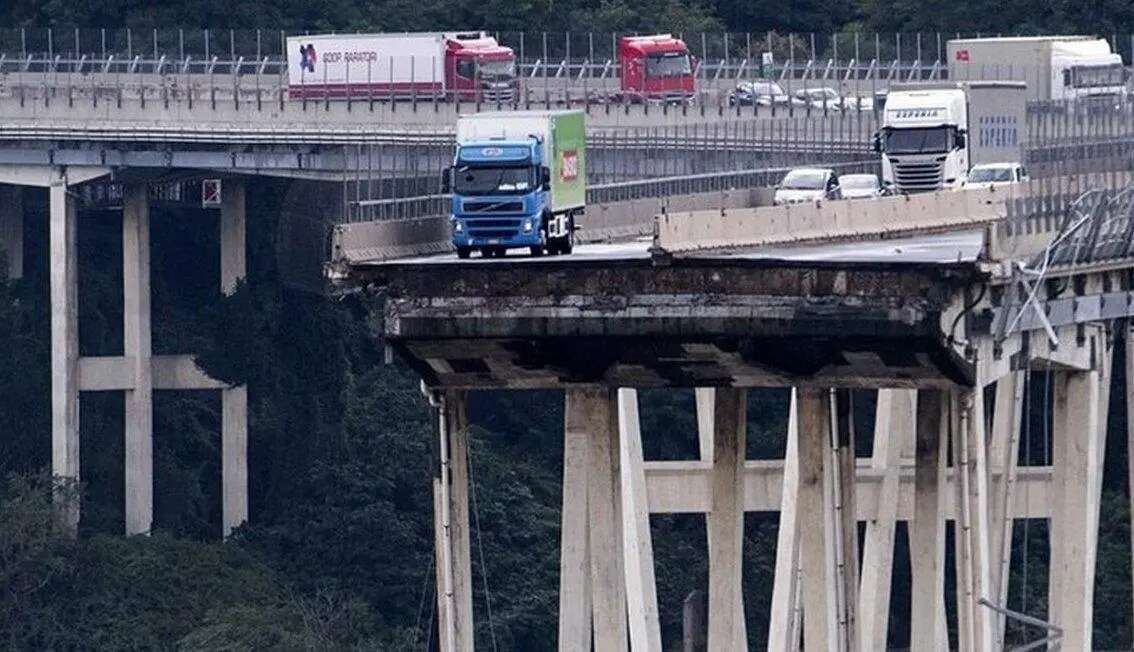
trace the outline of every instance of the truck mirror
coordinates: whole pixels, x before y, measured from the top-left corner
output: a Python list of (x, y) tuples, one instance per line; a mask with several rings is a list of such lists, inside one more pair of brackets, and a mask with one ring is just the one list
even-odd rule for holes
[(1071, 86), (1071, 69), (1066, 69), (1062, 71), (1063, 85), (1066, 86)]
[(550, 171), (548, 167), (540, 167), (541, 180), (540, 181), (542, 190), (550, 190), (551, 178)]
[(966, 130), (960, 130), (956, 132), (955, 140), (956, 148), (961, 149), (966, 147)]
[(882, 140), (880, 132), (876, 132), (873, 136), (872, 141), (872, 148), (875, 153), (882, 153)]
[(451, 192), (451, 178), (452, 168), (450, 167), (444, 169), (441, 174), (441, 191), (443, 194), (447, 194)]

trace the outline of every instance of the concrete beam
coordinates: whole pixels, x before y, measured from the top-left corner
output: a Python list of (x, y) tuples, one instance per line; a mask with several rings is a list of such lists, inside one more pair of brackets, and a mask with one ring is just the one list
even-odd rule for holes
[(707, 517), (709, 533), (709, 557), (708, 648), (712, 650), (747, 649), (747, 642), (739, 637), (746, 632), (741, 609), (738, 614), (737, 604), (742, 604), (743, 516), (743, 473), (746, 445), (746, 391), (732, 388), (717, 388), (715, 392), (713, 428), (713, 460), (711, 466), (711, 508)]
[[(56, 170), (52, 179), (45, 172), (44, 181), (50, 182), (49, 199), (49, 270), (51, 305), (52, 433), (52, 465), (54, 477), (78, 483), (80, 477), (79, 431), (78, 340), (77, 212), (75, 201), (69, 196), (66, 179)], [(63, 528), (73, 535), (77, 533), (79, 518), (78, 498), (67, 493), (58, 507)]]
[(638, 652), (662, 652), (653, 549), (643, 465), (643, 455), (639, 422), (637, 392), (632, 389), (620, 389), (617, 396), (621, 470), (623, 550), (626, 570), (626, 584), (631, 650)]
[(586, 426), (590, 436), (588, 477), (589, 542), (591, 565), (592, 617), (595, 652), (624, 652), (628, 638), (626, 585), (623, 559), (620, 468), (619, 457), (619, 432), (615, 407), (615, 398), (609, 390), (589, 390), (584, 396), (586, 404)]
[(23, 279), (24, 271), (24, 237), (23, 192), (18, 186), (0, 185), (0, 257), (7, 261), (6, 277), (11, 280)]
[[(653, 461), (644, 463), (651, 513), (708, 513), (711, 509), (711, 466), (701, 461)], [(785, 498), (785, 462), (778, 460), (749, 460), (744, 465), (744, 511), (749, 512), (780, 512)], [(1046, 518), (1050, 513), (1050, 489), (1051, 467), (1019, 467), (1017, 483), (1021, 485), (1011, 499), (1011, 513), (1014, 518)], [(873, 468), (870, 460), (861, 459), (857, 461), (856, 517), (861, 523), (879, 519), (880, 497), (886, 474)], [(916, 498), (914, 460), (901, 460), (898, 469), (898, 495), (896, 509), (897, 521), (914, 520)], [(943, 497), (942, 516), (950, 520), (958, 513), (956, 496), (951, 494)], [(955, 485), (953, 469), (949, 468), (942, 472), (941, 480), (945, 489), (950, 492)], [(993, 480), (1000, 478), (1004, 470), (997, 468), (992, 470)]]
[(80, 166), (55, 167), (44, 165), (0, 164), (0, 184), (8, 184), (16, 186), (29, 186), (45, 188), (53, 187), (58, 179), (63, 179), (64, 185), (78, 185), (110, 174), (112, 170), (104, 167)]
[[(768, 649), (795, 652), (799, 649), (801, 629), (799, 547), (800, 536), (798, 507), (799, 481), (797, 402), (796, 390), (792, 389), (786, 448), (782, 475), (779, 526), (777, 532), (776, 556), (768, 642)], [(750, 481), (751, 475), (746, 464), (745, 473), (745, 485)]]
[(918, 393), (916, 410), (916, 464), (914, 494), (914, 514), (909, 526), (912, 580), (911, 594), (920, 598), (911, 602), (911, 648), (919, 650), (948, 649), (948, 641), (945, 626), (944, 592), (945, 508), (946, 497), (957, 495), (946, 486), (949, 408), (944, 393), (937, 390), (925, 390)]
[[(152, 388), (156, 390), (215, 390), (226, 389), (230, 386), (207, 375), (196, 365), (195, 356), (188, 354), (151, 355), (152, 379)], [(81, 356), (78, 362), (79, 390), (84, 391), (127, 391), (136, 387), (132, 371), (135, 363), (133, 356)]]
[(804, 650), (820, 651), (836, 649), (838, 608), (834, 590), (837, 580), (828, 549), (832, 544), (833, 532), (826, 519), (828, 497), (826, 496), (824, 475), (830, 470), (829, 449), (831, 421), (831, 402), (828, 390), (819, 388), (801, 388), (797, 390), (799, 467), (800, 479), (798, 504), (801, 531), (808, 533), (800, 542), (800, 561), (802, 580)]
[(562, 652), (590, 649), (592, 637), (591, 566), (589, 545), (588, 490), (589, 440), (592, 435), (588, 428), (586, 413), (593, 398), (588, 390), (566, 390), (564, 414), (565, 420), (563, 474), (563, 497), (561, 514), (560, 573), (558, 649)]
[(148, 534), (152, 528), (153, 514), (153, 399), (150, 270), (150, 222), (147, 187), (144, 183), (127, 186), (123, 215), (123, 262), (124, 296), (123, 308), (125, 360), (129, 361), (125, 370), (132, 382), (125, 394), (125, 529), (127, 535)]

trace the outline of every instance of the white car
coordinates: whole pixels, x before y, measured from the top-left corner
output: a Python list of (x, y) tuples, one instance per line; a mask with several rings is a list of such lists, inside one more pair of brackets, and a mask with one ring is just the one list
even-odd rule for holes
[(876, 174), (850, 174), (838, 176), (838, 184), (841, 196), (845, 199), (873, 199), (883, 195), (883, 190)]
[(1006, 162), (1004, 163), (997, 163), (981, 164), (973, 166), (970, 171), (964, 185), (969, 186), (1003, 186), (1030, 180), (1022, 164), (1015, 162)]
[(810, 106), (812, 110), (840, 111), (844, 105), (842, 96), (834, 88), (823, 88), (806, 88), (798, 90), (794, 93), (793, 99), (797, 105), (805, 107)]
[(773, 201), (774, 205), (795, 204), (841, 198), (838, 179), (833, 169), (826, 168), (796, 168), (789, 171), (780, 183), (776, 186)]

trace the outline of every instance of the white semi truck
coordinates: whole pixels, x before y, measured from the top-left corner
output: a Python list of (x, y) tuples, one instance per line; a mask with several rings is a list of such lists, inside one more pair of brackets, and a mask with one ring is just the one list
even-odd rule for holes
[(882, 126), (875, 138), (875, 150), (881, 154), (883, 182), (890, 190), (902, 193), (926, 192), (961, 187), (971, 166), (978, 164), (1021, 161), (1026, 130), (1026, 110), (1027, 86), (1021, 81), (976, 81), (902, 84), (892, 86), (887, 99)]
[(1030, 36), (1021, 37), (954, 39), (947, 42), (946, 50), (949, 79), (953, 81), (982, 80), (1023, 80), (1029, 87), (1028, 99), (1041, 101), (1086, 99), (1115, 104), (1126, 98), (1128, 74), (1120, 54), (1113, 52), (1107, 40), (1088, 36)]

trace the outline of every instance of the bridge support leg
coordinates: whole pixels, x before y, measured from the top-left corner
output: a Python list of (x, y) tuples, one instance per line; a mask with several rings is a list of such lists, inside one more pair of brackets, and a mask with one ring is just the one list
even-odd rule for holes
[(830, 394), (827, 389), (809, 387), (797, 389), (798, 421), (799, 495), (797, 504), (800, 530), (808, 534), (800, 540), (800, 561), (802, 580), (803, 622), (804, 650), (830, 650), (837, 645), (837, 630), (838, 610), (835, 587), (838, 580), (829, 548), (833, 549), (834, 523), (829, 523), (825, 475), (831, 471), (830, 450), (831, 404)]
[[(1134, 321), (1128, 321), (1125, 327), (1125, 375), (1125, 392), (1127, 423), (1127, 450), (1128, 496), (1134, 499)], [(1134, 509), (1131, 509), (1129, 514), (1130, 522), (1130, 530), (1134, 535)], [(1134, 565), (1134, 536), (1131, 536), (1131, 555), (1132, 565)], [(1131, 577), (1134, 579), (1134, 572)]]
[(1055, 383), (1053, 425), (1053, 502), (1050, 534), (1051, 552), (1049, 587), (1049, 620), (1064, 629), (1063, 649), (1092, 649), (1093, 600), (1099, 505), (1105, 431), (1105, 398), (1100, 387), (1109, 374), (1104, 370), (1059, 373)]
[[(715, 388), (697, 388), (695, 392), (695, 398), (698, 428), (699, 449), (701, 461), (715, 464), (714, 448), (715, 444), (715, 422), (717, 394)], [(737, 645), (744, 647), (747, 643), (747, 635), (742, 591), (737, 591), (736, 596), (736, 614), (734, 618)], [(708, 549), (712, 551), (712, 525), (710, 521), (711, 515), (706, 515), (706, 532)]]
[(151, 355), (150, 266), (150, 219), (146, 184), (135, 184), (127, 188), (123, 213), (124, 353), (130, 367), (131, 387), (125, 391), (125, 529), (127, 535), (148, 534), (152, 528), (153, 510), (153, 438)]
[(790, 407), (779, 524), (768, 640), (768, 650), (799, 651), (802, 621), (800, 612), (799, 519), (798, 505), (800, 486), (798, 412), (797, 392), (793, 388)]
[(878, 392), (872, 463), (873, 470), (881, 474), (882, 480), (879, 492), (877, 518), (866, 523), (860, 596), (859, 641), (863, 649), (886, 650), (899, 492), (901, 454), (907, 440), (911, 439), (915, 429), (914, 414), (917, 392), (913, 390), (884, 390)]
[[(222, 535), (227, 538), (234, 529), (248, 520), (247, 423), (247, 387), (241, 386), (222, 389)], [(230, 295), (246, 274), (246, 217), (245, 190), (243, 182), (225, 180), (223, 188), (220, 221), (221, 273), (221, 291)]]
[(831, 491), (828, 508), (832, 517), (834, 550), (837, 583), (838, 625), (838, 637), (841, 649), (858, 650), (856, 621), (858, 612), (859, 574), (858, 538), (855, 496), (856, 468), (853, 395), (850, 389), (838, 389), (833, 392), (834, 402), (833, 408), (836, 415), (832, 440)]
[(10, 185), (0, 185), (0, 253), (7, 262), (6, 277), (12, 280), (23, 278), (23, 196), (21, 187)]
[(926, 389), (917, 392), (915, 462), (914, 516), (909, 525), (912, 580), (911, 594), (920, 598), (911, 602), (911, 650), (936, 650), (947, 649), (947, 644), (944, 602), (945, 498), (947, 437), (949, 420), (947, 399), (941, 390)]
[(563, 474), (563, 498), (561, 516), (561, 533), (559, 631), (559, 651), (566, 652), (590, 649), (592, 636), (591, 569), (589, 549), (588, 486), (589, 442), (592, 432), (588, 427), (586, 411), (597, 399), (591, 390), (567, 389), (565, 400), (565, 428)]
[(957, 542), (958, 602), (959, 621), (963, 624), (961, 650), (992, 650), (994, 611), (979, 604), (979, 600), (995, 597), (991, 584), (991, 560), (987, 452), (984, 411), (983, 387), (978, 380), (976, 389), (955, 393), (954, 398), (957, 417), (954, 421), (954, 470), (958, 484), (958, 525), (955, 529)]
[[(75, 203), (69, 195), (65, 177), (59, 173), (52, 181), (49, 190), (49, 264), (51, 312), (52, 424), (52, 467), (55, 478), (78, 483), (80, 476), (79, 401), (78, 371), (77, 284), (77, 215)], [(80, 512), (77, 492), (68, 491), (60, 494), (59, 514), (62, 526), (72, 535), (77, 534)]]
[(742, 599), (742, 559), (744, 507), (744, 467), (746, 444), (746, 391), (734, 388), (720, 388), (715, 391), (713, 414), (713, 463), (711, 477), (711, 511), (707, 516), (709, 552), (709, 617), (708, 650), (741, 650), (748, 649), (742, 609), (738, 609)]
[(623, 559), (620, 468), (619, 457), (620, 445), (614, 394), (608, 390), (586, 391), (580, 406), (585, 410), (587, 429), (590, 435), (587, 501), (590, 521), (589, 538), (591, 568), (592, 616), (595, 652), (624, 652), (628, 638), (627, 623), (627, 602)]
[(472, 606), (471, 558), (469, 526), (469, 492), (467, 423), (466, 410), (467, 395), (461, 391), (449, 391), (444, 394), (438, 415), (439, 469), (434, 481), (435, 531), (437, 538), (436, 562), (439, 636), (440, 648), (443, 652), (461, 652), (472, 649), (474, 640)]
[(658, 652), (662, 650), (653, 553), (643, 454), (639, 422), (637, 392), (633, 389), (620, 389), (618, 393), (618, 408), (622, 494), (623, 538), (631, 650), (638, 652)]
[[(1002, 607), (1007, 606), (1009, 573), (1011, 562), (1013, 519), (1011, 511), (1017, 474), (1017, 465), (1023, 404), (1024, 372), (1014, 372), (997, 381), (993, 419), (993, 430), (989, 456), (991, 464), (1000, 472), (992, 474), (996, 481), (992, 484), (993, 495), (991, 523), (992, 578), (993, 594), (989, 600)], [(1003, 649), (1006, 622), (1004, 614), (997, 614), (993, 641), (997, 649)]]

